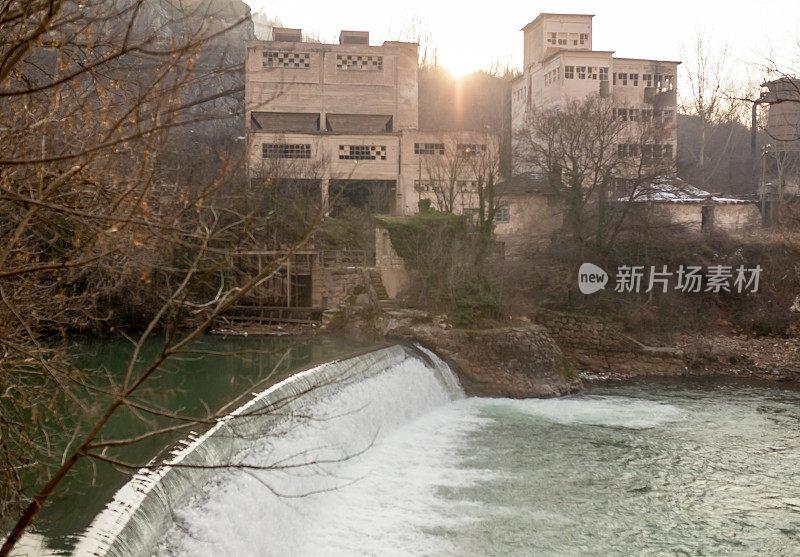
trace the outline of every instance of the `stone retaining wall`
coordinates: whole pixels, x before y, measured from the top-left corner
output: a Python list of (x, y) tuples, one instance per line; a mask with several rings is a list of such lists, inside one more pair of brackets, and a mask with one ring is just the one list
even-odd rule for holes
[(686, 355), (681, 351), (666, 348), (650, 348), (637, 343), (623, 333), (621, 325), (594, 317), (576, 315), (545, 310), (541, 310), (533, 315), (534, 321), (546, 327), (572, 365), (583, 371), (632, 375), (668, 375), (683, 374), (687, 372)]

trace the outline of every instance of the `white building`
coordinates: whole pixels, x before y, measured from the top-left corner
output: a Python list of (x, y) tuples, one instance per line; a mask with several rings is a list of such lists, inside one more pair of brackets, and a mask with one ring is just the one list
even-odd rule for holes
[[(524, 27), (524, 65), (522, 75), (512, 83), (512, 128), (517, 129), (523, 125), (527, 116), (538, 109), (564, 105), (567, 101), (584, 99), (591, 95), (612, 98), (619, 117), (632, 122), (651, 121), (662, 123), (671, 133), (656, 147), (663, 156), (674, 157), (676, 152), (676, 79), (679, 62), (623, 58), (616, 58), (613, 51), (592, 51), (592, 15), (543, 13)], [(519, 171), (526, 171), (515, 164)]]
[[(494, 135), (477, 132), (421, 132), (418, 120), (418, 44), (388, 41), (379, 46), (369, 45), (369, 32), (341, 31), (339, 44), (304, 43), (300, 29), (273, 29), (273, 41), (248, 41), (246, 62), (246, 111), (250, 177), (281, 174), (318, 181), (322, 198), (327, 201), (333, 192), (366, 184), (383, 195), (385, 202), (377, 211), (394, 214), (411, 214), (417, 212), (420, 199), (430, 198), (434, 207), (442, 209), (440, 196), (435, 195), (448, 182), (458, 190), (451, 208), (455, 212), (467, 212), (476, 205), (474, 165), (468, 164), (470, 157), (496, 154), (498, 139)], [(450, 174), (444, 179), (440, 171), (448, 168)], [(455, 157), (462, 164), (448, 165)]]

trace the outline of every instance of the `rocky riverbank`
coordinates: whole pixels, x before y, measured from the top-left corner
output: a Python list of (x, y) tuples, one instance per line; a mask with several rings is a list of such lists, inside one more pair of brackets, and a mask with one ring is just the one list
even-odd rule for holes
[(585, 377), (612, 379), (642, 376), (723, 376), (752, 377), (800, 383), (800, 338), (759, 337), (741, 334), (695, 333), (674, 334), (637, 339), (626, 333), (618, 324), (593, 317), (553, 312), (540, 312), (531, 318), (544, 325), (561, 348), (571, 365)]
[(433, 316), (422, 310), (399, 309), (380, 312), (358, 311), (345, 311), (326, 328), (358, 338), (380, 338), (420, 343), (448, 359), (454, 366), (467, 395), (519, 398), (546, 397), (560, 396), (582, 390), (581, 381), (545, 328), (534, 324), (478, 330), (453, 328), (443, 316)]

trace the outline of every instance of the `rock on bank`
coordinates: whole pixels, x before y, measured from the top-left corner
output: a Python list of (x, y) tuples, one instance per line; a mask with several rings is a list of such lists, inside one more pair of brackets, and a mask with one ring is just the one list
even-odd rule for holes
[(459, 376), (463, 387), (468, 395), (519, 398), (546, 397), (560, 396), (581, 391), (581, 383), (546, 329), (537, 325), (529, 325), (480, 330), (452, 328), (442, 320), (419, 310), (390, 310), (368, 317), (350, 314), (331, 323), (330, 329), (359, 336), (418, 342), (450, 360)]

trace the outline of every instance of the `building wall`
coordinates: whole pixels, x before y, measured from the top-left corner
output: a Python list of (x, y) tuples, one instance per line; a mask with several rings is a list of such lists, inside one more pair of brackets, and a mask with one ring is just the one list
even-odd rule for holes
[[(388, 42), (381, 46), (355, 45), (335, 45), (300, 42), (247, 41), (245, 104), (249, 123), (251, 111), (318, 113), (324, 126), (325, 114), (383, 114), (392, 116), (394, 130), (416, 129), (418, 110), (417, 70), (418, 46), (414, 43)], [(372, 57), (363, 63), (364, 70), (342, 70), (339, 56)], [(374, 63), (379, 58), (381, 62), (380, 69)]]
[[(706, 205), (699, 203), (653, 203), (643, 204), (639, 211), (639, 217), (645, 219), (649, 223), (660, 223), (678, 226), (683, 230), (697, 232), (713, 230), (727, 232), (734, 232), (758, 228), (761, 224), (761, 216), (757, 203), (719, 203)], [(704, 206), (709, 218), (710, 226), (703, 227), (703, 214)]]
[[(591, 15), (543, 14), (524, 28), (524, 74), (512, 83), (512, 128), (517, 129), (524, 124), (527, 114), (537, 109), (562, 106), (571, 101), (579, 101), (595, 95), (612, 98), (615, 108), (632, 108), (638, 111), (648, 110), (659, 115), (658, 121), (664, 124), (664, 136), (657, 142), (671, 144), (673, 156), (677, 152), (676, 93), (677, 62), (622, 58), (614, 58), (612, 51), (592, 51)], [(551, 44), (547, 42), (551, 33), (556, 33), (557, 38), (566, 33), (568, 44)], [(589, 33), (584, 45), (576, 45), (570, 37), (576, 33)], [(537, 171), (513, 160), (514, 172), (524, 173)], [(631, 122), (630, 138), (638, 137), (638, 124)], [(578, 72), (582, 68), (586, 68), (587, 72)]]
[(526, 251), (538, 245), (545, 245), (563, 225), (563, 207), (558, 197), (539, 194), (528, 194), (505, 197), (502, 202), (508, 209), (508, 222), (496, 222), (495, 234), (497, 239), (505, 244), (505, 253), (509, 259), (520, 259)]
[(406, 268), (404, 260), (397, 254), (393, 247), (388, 230), (382, 227), (376, 227), (376, 267), (379, 271), (384, 288), (389, 298), (394, 299), (406, 290), (410, 282), (408, 272)]
[(748, 203), (746, 204), (729, 204), (715, 205), (713, 213), (714, 217), (713, 222), (713, 226), (717, 229), (727, 231), (737, 231), (753, 229), (761, 226), (761, 215), (758, 206), (754, 203)]
[[(524, 36), (524, 69), (526, 70), (551, 54), (561, 49), (592, 50), (592, 15), (574, 14), (541, 14), (536, 19), (523, 28)], [(552, 37), (553, 32), (556, 36)]]
[[(249, 153), (251, 175), (258, 176), (266, 169), (277, 169), (279, 173), (310, 178), (396, 180), (400, 149), (400, 134), (315, 134), (252, 132), (250, 136)], [(307, 146), (310, 152), (309, 158), (277, 158), (263, 156), (264, 145)], [(368, 158), (351, 158), (355, 156)]]
[[(447, 145), (447, 156), (452, 157), (459, 144), (481, 144), (494, 156), (498, 156), (498, 139), (496, 135), (468, 132), (419, 132), (418, 127), (418, 47), (415, 43), (385, 42), (381, 47), (358, 44), (321, 44), (300, 42), (252, 41), (247, 43), (246, 82), (246, 102), (250, 177), (257, 177), (269, 172), (290, 176), (320, 179), (323, 198), (327, 197), (327, 185), (330, 180), (395, 180), (395, 211), (401, 214), (416, 214), (421, 197), (435, 198), (432, 192), (419, 192), (419, 186), (436, 178), (428, 175), (428, 166), (415, 151), (416, 143), (443, 143)], [(476, 181), (468, 165), (461, 165), (456, 178), (467, 186), (459, 196), (456, 212), (477, 206), (477, 195), (467, 187)], [(282, 126), (293, 114), (308, 115), (296, 117), (298, 128), (293, 131), (266, 131), (263, 122), (279, 122), (276, 127)], [(337, 132), (336, 127), (345, 120), (352, 126), (373, 126), (368, 130), (360, 131), (347, 128), (347, 133)], [(380, 116), (391, 116), (391, 129), (377, 131), (374, 127)], [(364, 70), (342, 69), (343, 57), (355, 57), (357, 66)], [(319, 124), (316, 129), (302, 129), (317, 120)], [(286, 145), (285, 154), (279, 145)]]
[[(431, 182), (455, 178), (459, 190), (454, 213), (461, 213), (478, 206), (476, 179), (476, 171), (483, 173), (482, 167), (487, 164), (499, 165), (499, 139), (496, 134), (468, 131), (446, 131), (440, 132), (424, 131), (410, 131), (402, 133), (399, 196), (398, 204), (403, 206), (402, 214), (413, 214), (417, 212), (420, 199), (430, 199), (434, 208), (438, 208), (435, 192), (430, 189)], [(460, 153), (459, 146), (466, 145), (486, 149), (481, 152), (476, 152), (473, 158), (463, 157)], [(434, 148), (435, 153), (417, 153), (417, 145), (422, 146), (442, 145), (444, 155)]]

